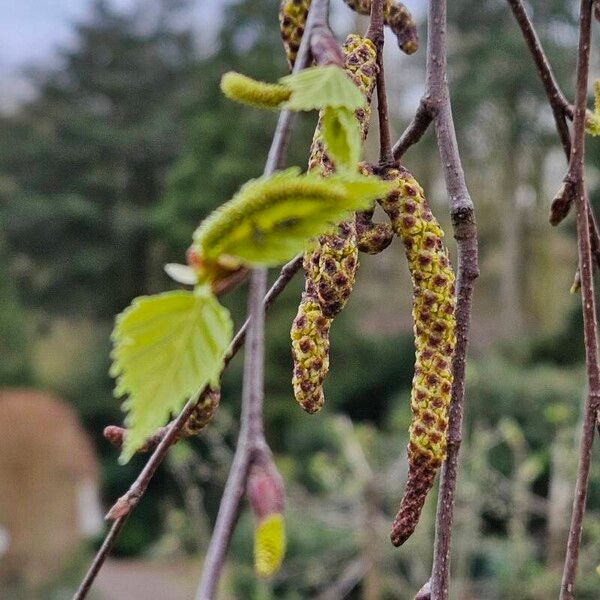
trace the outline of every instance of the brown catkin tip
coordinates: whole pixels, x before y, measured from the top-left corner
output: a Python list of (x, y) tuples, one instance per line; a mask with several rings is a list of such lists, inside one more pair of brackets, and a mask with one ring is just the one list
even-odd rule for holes
[(392, 540), (395, 545), (403, 543), (415, 528), (425, 499), (432, 485), (436, 470), (445, 458), (448, 415), (452, 383), (451, 362), (455, 344), (455, 276), (442, 241), (443, 233), (430, 209), (419, 184), (406, 169), (393, 167), (385, 170), (381, 175), (384, 179), (395, 182), (395, 189), (379, 202), (390, 219), (392, 227), (403, 243), (413, 284), (413, 317), (415, 340), (415, 364), (411, 395), (412, 418), (408, 451), (409, 475), (405, 492), (392, 534)]
[[(396, 0), (384, 0), (384, 21), (390, 28), (397, 38), (399, 48), (407, 54), (413, 54), (418, 48), (418, 33), (416, 24), (411, 14), (403, 3)], [(370, 15), (372, 0), (344, 0), (349, 7), (359, 14), (366, 15)]]
[(437, 468), (432, 465), (425, 456), (416, 456), (410, 463), (405, 491), (397, 514), (394, 520), (390, 537), (393, 546), (400, 546), (412, 535), (417, 525), (427, 496), (433, 485)]
[(309, 8), (312, 0), (281, 0), (279, 12), (280, 32), (286, 56), (290, 70), (294, 65), (303, 35)]

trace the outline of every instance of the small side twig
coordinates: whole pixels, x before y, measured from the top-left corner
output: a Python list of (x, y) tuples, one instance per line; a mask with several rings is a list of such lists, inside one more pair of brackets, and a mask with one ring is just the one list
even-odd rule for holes
[(600, 369), (598, 363), (598, 349), (592, 255), (591, 247), (588, 202), (584, 180), (585, 128), (591, 34), (592, 0), (580, 0), (580, 15), (576, 94), (572, 146), (567, 177), (572, 182), (577, 212), (577, 232), (583, 318), (587, 381), (588, 391), (584, 411), (579, 460), (571, 520), (559, 600), (572, 600), (574, 596), (574, 586), (577, 569), (591, 460), (591, 454), (600, 400)]
[(573, 120), (573, 106), (569, 103), (560, 89), (546, 55), (532, 23), (521, 0), (507, 0), (518, 24), (532, 56), (554, 116), (558, 133), (567, 157), (570, 153), (570, 136), (566, 121), (566, 118)]
[(420, 101), (417, 110), (413, 119), (394, 146), (392, 150), (393, 156), (395, 160), (400, 160), (408, 149), (419, 141), (428, 128), (432, 121), (432, 114), (426, 98), (424, 96)]

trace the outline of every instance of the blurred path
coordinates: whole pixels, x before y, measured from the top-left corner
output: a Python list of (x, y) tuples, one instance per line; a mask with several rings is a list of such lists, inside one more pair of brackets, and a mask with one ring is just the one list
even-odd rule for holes
[(198, 563), (190, 561), (179, 561), (170, 563), (134, 560), (114, 560), (109, 559), (101, 571), (94, 588), (98, 600), (188, 600), (194, 596), (197, 583), (197, 578), (200, 571)]

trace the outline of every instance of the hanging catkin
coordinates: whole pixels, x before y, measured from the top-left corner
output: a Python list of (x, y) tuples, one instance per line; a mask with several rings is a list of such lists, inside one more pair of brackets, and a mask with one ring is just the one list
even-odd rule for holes
[[(411, 14), (403, 3), (396, 0), (384, 0), (384, 23), (388, 25), (397, 38), (399, 48), (407, 54), (413, 54), (418, 48), (418, 34), (416, 24)], [(370, 15), (371, 10), (372, 0), (344, 0), (347, 6), (359, 14), (364, 15)]]
[(402, 545), (415, 529), (426, 497), (433, 484), (434, 477), (445, 456), (447, 424), (452, 382), (451, 361), (455, 343), (455, 277), (442, 241), (443, 233), (428, 205), (421, 187), (406, 169), (400, 167), (386, 169), (381, 177), (397, 184), (397, 189), (380, 202), (390, 219), (394, 230), (403, 242), (413, 283), (413, 313), (416, 356), (411, 398), (412, 419), (408, 449), (409, 472), (405, 492), (392, 528), (391, 539), (394, 546)]
[[(331, 320), (344, 306), (352, 290), (358, 261), (357, 231), (355, 219), (351, 219), (340, 224), (336, 232), (319, 238), (304, 256), (305, 288), (297, 315), (293, 322), (291, 333), (294, 367), (292, 381), (295, 399), (303, 409), (313, 414), (322, 407), (324, 400), (322, 385), (329, 368), (329, 332)], [(375, 45), (368, 39), (351, 33), (344, 44), (345, 70), (365, 96), (365, 106), (355, 112), (361, 128), (362, 138), (366, 137), (370, 112), (370, 101), (375, 86), (377, 70)], [(335, 168), (325, 153), (320, 127), (321, 115), (310, 147), (309, 170), (319, 170), (324, 177), (331, 174)]]
[(289, 67), (292, 69), (299, 49), (306, 22), (311, 0), (281, 0), (279, 12), (280, 31), (283, 44)]
[[(279, 13), (280, 31), (290, 70), (294, 65), (304, 31), (311, 0), (281, 0)], [(399, 48), (407, 54), (413, 54), (418, 48), (418, 36), (416, 24), (410, 13), (403, 3), (396, 0), (384, 0), (384, 23), (388, 25), (397, 38)], [(344, 0), (347, 5), (358, 13), (364, 15), (369, 15), (371, 10), (371, 0)]]

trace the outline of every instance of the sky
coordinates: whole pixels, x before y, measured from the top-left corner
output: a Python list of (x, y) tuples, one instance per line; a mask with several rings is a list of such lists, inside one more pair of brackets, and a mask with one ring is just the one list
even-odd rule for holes
[[(21, 98), (28, 97), (31, 91), (23, 74), (23, 69), (29, 66), (41, 67), (52, 64), (56, 58), (56, 48), (73, 44), (72, 24), (85, 19), (90, 11), (91, 0), (0, 0), (0, 88), (0, 104), (9, 108), (15, 105)], [(201, 23), (206, 24), (217, 21), (225, 0), (197, 0), (197, 6), (193, 12), (199, 28)], [(126, 9), (135, 4), (134, 0), (111, 0), (112, 5), (118, 8)]]
[[(21, 71), (28, 66), (42, 67), (53, 63), (56, 58), (56, 48), (73, 43), (72, 24), (85, 18), (89, 13), (91, 0), (0, 0), (0, 105), (9, 108), (32, 93)], [(228, 0), (195, 0), (194, 19), (198, 28), (203, 26), (212, 29), (218, 21), (222, 7)], [(406, 5), (418, 14), (422, 12), (422, 0), (405, 0)], [(135, 4), (134, 0), (110, 0), (114, 6), (125, 9)], [(343, 8), (339, 11), (343, 16), (347, 9)]]

